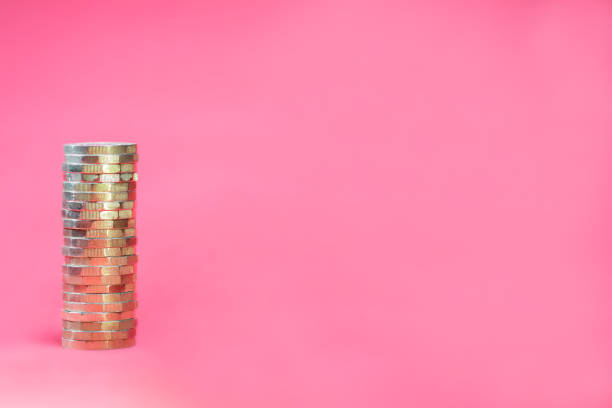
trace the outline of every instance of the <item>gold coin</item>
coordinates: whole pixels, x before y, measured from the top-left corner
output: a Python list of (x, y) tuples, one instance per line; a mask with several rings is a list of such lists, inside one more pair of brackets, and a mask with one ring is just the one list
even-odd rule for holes
[(103, 303), (68, 302), (64, 300), (63, 304), (64, 306), (64, 310), (72, 312), (76, 312), (99, 313), (97, 312), (116, 313), (136, 310), (137, 302), (133, 301), (129, 302)]
[(67, 181), (63, 183), (63, 191), (66, 192), (122, 192), (131, 191), (136, 189), (136, 182), (129, 182), (107, 183), (95, 183), (73, 182), (69, 182)]
[(122, 192), (63, 192), (63, 197), (65, 201), (131, 201), (135, 200), (136, 196), (136, 191), (124, 191)]
[(63, 279), (64, 283), (68, 284), (79, 285), (111, 285), (120, 284), (135, 283), (136, 279), (136, 274), (114, 275), (88, 276), (82, 276), (71, 274), (64, 274)]
[(103, 174), (126, 173), (132, 173), (136, 171), (136, 163), (108, 164), (77, 164), (63, 163), (62, 167), (63, 171), (67, 172), (80, 173)]
[(129, 339), (135, 337), (135, 329), (127, 329), (129, 330), (113, 331), (79, 331), (63, 330), (62, 335), (64, 339), (72, 340), (87, 341), (99, 341), (116, 340)]
[(84, 173), (78, 173), (64, 172), (64, 181), (75, 182), (97, 182), (108, 183), (129, 182), (138, 180), (138, 173), (122, 173), (106, 174)]
[(96, 322), (114, 320), (123, 320), (135, 317), (134, 316), (134, 311), (116, 312), (74, 312), (63, 310), (62, 313), (62, 319), (71, 321), (92, 322)]
[(110, 238), (129, 237), (133, 237), (137, 234), (135, 228), (126, 228), (122, 229), (98, 229), (94, 230), (80, 229), (64, 229), (64, 237), (85, 238)]
[(126, 238), (100, 239), (74, 238), (64, 238), (64, 245), (69, 247), (90, 248), (118, 248), (132, 246), (136, 245), (137, 240), (136, 237), (130, 237)]
[(69, 154), (65, 154), (65, 163), (70, 164), (110, 164), (133, 163), (138, 161), (138, 154), (111, 154), (91, 155)]
[(86, 331), (109, 331), (126, 330), (134, 328), (137, 326), (137, 320), (133, 318), (131, 319), (120, 320), (114, 321), (92, 322), (81, 322), (63, 320), (63, 329), (67, 330)]
[(63, 265), (62, 268), (63, 273), (72, 275), (81, 276), (97, 276), (120, 275), (128, 275), (136, 273), (136, 265), (112, 266), (85, 266)]
[(135, 214), (135, 210), (119, 210), (97, 211), (74, 211), (62, 209), (62, 217), (70, 219), (93, 220), (104, 220), (127, 219), (134, 218)]
[(126, 256), (118, 256), (96, 257), (83, 257), (65, 256), (65, 263), (69, 265), (80, 266), (100, 266), (123, 265), (134, 265), (137, 261), (137, 255), (128, 255)]
[(116, 257), (130, 255), (135, 255), (135, 246), (123, 247), (119, 247), (91, 248), (69, 247), (64, 246), (62, 249), (62, 254), (66, 256), (79, 257)]
[(62, 208), (67, 210), (74, 211), (99, 211), (116, 210), (133, 209), (135, 208), (134, 201), (101, 202), (94, 202), (72, 201), (63, 201)]
[(135, 219), (106, 220), (81, 220), (63, 219), (63, 224), (64, 228), (81, 229), (120, 229), (131, 228), (135, 226)]
[(124, 348), (131, 347), (135, 345), (135, 337), (122, 340), (94, 341), (80, 341), (76, 340), (62, 339), (62, 346), (65, 348), (81, 350), (103, 350)]
[(87, 154), (91, 155), (108, 154), (122, 154), (137, 153), (137, 145), (133, 143), (100, 142), (95, 142), (91, 143), (80, 143), (64, 144), (64, 154)]
[(135, 290), (135, 284), (106, 285), (79, 285), (63, 284), (63, 292), (88, 293), (110, 293), (129, 292)]
[(112, 293), (96, 294), (89, 294), (77, 293), (63, 292), (63, 300), (70, 302), (104, 303), (136, 301), (136, 296), (135, 292)]

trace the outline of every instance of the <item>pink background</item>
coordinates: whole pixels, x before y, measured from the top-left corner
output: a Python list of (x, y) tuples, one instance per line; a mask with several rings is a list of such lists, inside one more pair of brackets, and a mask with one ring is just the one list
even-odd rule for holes
[[(321, 1), (211, 2), (107, 1), (4, 1), (0, 7), (0, 111), (3, 254), (0, 339), (0, 406), (151, 407), (610, 407), (612, 403), (612, 278), (612, 180), (610, 131), (612, 7), (608, 1)], [(62, 143), (97, 140), (138, 142), (141, 155), (138, 212), (140, 322), (137, 348), (108, 352), (78, 352), (60, 349), (61, 181)]]

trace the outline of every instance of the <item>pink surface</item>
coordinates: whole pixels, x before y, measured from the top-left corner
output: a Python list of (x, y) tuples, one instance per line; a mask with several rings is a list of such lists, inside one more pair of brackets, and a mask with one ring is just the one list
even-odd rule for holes
[[(608, 407), (612, 405), (611, 255), (610, 72), (612, 9), (607, 1), (262, 2), (113, 2), (2, 2), (0, 9), (0, 110), (3, 255), (0, 340), (0, 406), (151, 407)], [(140, 326), (136, 348), (109, 352), (77, 352), (60, 349), (61, 181), (62, 143), (97, 140), (138, 142), (141, 155), (138, 210)]]

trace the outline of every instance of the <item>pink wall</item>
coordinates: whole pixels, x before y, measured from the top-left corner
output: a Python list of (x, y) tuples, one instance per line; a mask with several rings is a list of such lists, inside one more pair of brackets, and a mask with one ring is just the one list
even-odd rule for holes
[[(4, 1), (0, 7), (0, 181), (4, 191), (0, 245), (3, 250), (0, 340), (0, 406), (113, 406), (287, 407), (610, 407), (612, 403), (611, 301), (612, 181), (610, 132), (612, 7), (607, 1), (280, 1), (254, 2), (114, 1)], [(137, 141), (141, 153), (138, 213), (140, 324), (136, 349), (87, 353), (60, 349), (61, 144), (91, 140)]]

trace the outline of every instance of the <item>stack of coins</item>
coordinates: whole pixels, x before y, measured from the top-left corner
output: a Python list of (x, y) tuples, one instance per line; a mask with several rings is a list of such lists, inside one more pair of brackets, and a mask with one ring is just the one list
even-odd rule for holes
[(130, 143), (78, 143), (64, 145), (65, 161), (63, 165), (63, 206), (62, 210), (64, 241), (62, 250), (65, 260), (63, 267), (63, 332), (62, 345), (67, 348), (89, 350), (112, 349), (129, 347), (135, 344), (135, 310), (137, 305), (135, 291), (136, 269), (136, 256), (135, 212), (137, 145)]

